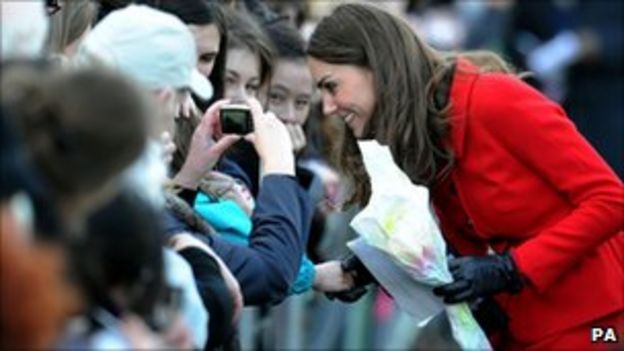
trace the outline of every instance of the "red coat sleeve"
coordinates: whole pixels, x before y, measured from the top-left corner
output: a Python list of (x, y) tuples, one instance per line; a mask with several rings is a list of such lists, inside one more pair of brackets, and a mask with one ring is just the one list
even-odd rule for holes
[[(624, 188), (621, 181), (592, 147), (581, 135), (560, 107), (526, 84), (510, 76), (495, 74), (480, 77), (475, 87), (470, 113), (480, 119), (481, 125), (498, 138), (502, 148), (525, 165), (530, 170), (546, 181), (571, 204), (573, 210), (566, 216), (515, 248), (512, 253), (520, 270), (540, 292), (546, 289), (583, 257), (594, 250), (602, 243), (619, 233), (624, 225)], [(535, 197), (538, 202), (538, 194), (527, 194)]]

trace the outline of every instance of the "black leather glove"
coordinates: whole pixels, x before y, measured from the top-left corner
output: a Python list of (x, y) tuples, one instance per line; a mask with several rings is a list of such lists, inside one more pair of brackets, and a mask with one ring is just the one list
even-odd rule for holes
[(523, 282), (514, 262), (512, 256), (508, 253), (498, 255), (478, 256), (470, 256), (453, 259), (449, 262), (449, 267), (454, 279), (454, 282), (433, 289), (434, 295), (444, 297), (444, 303), (458, 303), (472, 300), (479, 297), (489, 296), (502, 291), (513, 293), (517, 293), (523, 288)]
[(332, 300), (337, 299), (343, 302), (348, 303), (353, 303), (357, 301), (364, 295), (368, 292), (367, 287), (363, 286), (356, 286), (348, 290), (339, 292), (331, 292), (325, 293), (326, 297)]
[(351, 253), (341, 261), (341, 267), (344, 272), (352, 275), (354, 280), (354, 284), (352, 288), (346, 291), (326, 293), (326, 295), (330, 300), (337, 299), (343, 302), (352, 303), (360, 299), (368, 290), (366, 286), (372, 283), (377, 283), (375, 279), (372, 275), (355, 254)]

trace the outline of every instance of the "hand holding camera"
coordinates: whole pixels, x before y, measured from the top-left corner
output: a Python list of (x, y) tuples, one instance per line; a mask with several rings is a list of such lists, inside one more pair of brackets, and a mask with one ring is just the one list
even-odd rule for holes
[(232, 145), (242, 137), (240, 135), (232, 134), (225, 134), (221, 132), (219, 120), (219, 112), (221, 107), (230, 103), (226, 100), (221, 100), (214, 103), (206, 112), (196, 128), (193, 134), (187, 157), (184, 164), (174, 179), (175, 183), (189, 189), (195, 189), (203, 176), (213, 168), (223, 153)]
[(252, 116), (254, 132), (246, 135), (245, 139), (253, 143), (258, 154), (262, 162), (262, 175), (278, 174), (295, 175), (295, 165), (294, 156), (292, 152), (292, 142), (285, 125), (271, 112), (264, 113), (261, 104), (254, 98), (248, 100), (248, 104)]
[(229, 103), (221, 106), (219, 113), (219, 119), (222, 133), (229, 134), (246, 135), (253, 132), (253, 120), (250, 107), (244, 104), (235, 104)]

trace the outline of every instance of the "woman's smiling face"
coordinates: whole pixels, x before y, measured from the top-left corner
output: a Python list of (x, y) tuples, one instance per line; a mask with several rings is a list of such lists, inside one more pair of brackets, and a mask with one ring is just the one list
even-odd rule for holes
[(363, 138), (365, 129), (372, 116), (376, 104), (373, 74), (370, 70), (358, 66), (346, 64), (331, 64), (309, 56), (308, 63), (313, 77), (321, 92), (324, 116), (342, 118), (352, 131), (356, 138)]

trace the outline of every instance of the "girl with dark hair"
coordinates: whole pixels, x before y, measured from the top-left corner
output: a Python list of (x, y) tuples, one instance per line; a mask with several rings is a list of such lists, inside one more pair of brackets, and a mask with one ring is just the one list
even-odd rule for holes
[(126, 313), (134, 313), (157, 324), (165, 322), (154, 320), (157, 303), (163, 296), (164, 291), (163, 262), (161, 243), (161, 231), (156, 210), (132, 191), (123, 191), (107, 204), (89, 217), (86, 237), (73, 248), (82, 254), (76, 256), (81, 280), (90, 304), (94, 307), (98, 306), (106, 309), (112, 314), (118, 317)]
[(307, 145), (302, 127), (306, 120), (310, 111), (310, 105), (314, 89), (313, 81), (305, 60), (305, 45), (303, 39), (294, 27), (290, 26), (285, 20), (280, 20), (265, 25), (264, 27), (275, 48), (276, 54), (272, 76), (264, 92), (265, 107), (276, 114), (287, 126), (293, 142), (294, 152), (299, 153)]
[[(284, 19), (275, 19), (264, 24), (264, 28), (274, 47), (276, 55), (273, 65), (273, 72), (261, 95), (265, 108), (274, 113), (286, 126), (289, 132), (293, 146), (293, 151), (297, 156), (297, 174), (300, 182), (308, 191), (315, 204), (331, 196), (332, 190), (338, 187), (338, 175), (308, 146), (303, 127), (309, 116), (311, 102), (315, 89), (310, 71), (306, 63), (305, 48), (305, 43), (297, 29)], [(293, 292), (301, 293), (313, 288), (320, 291), (333, 291), (340, 290), (344, 283), (340, 274), (339, 261), (325, 262), (315, 266), (305, 255), (300, 272), (293, 286)], [(323, 215), (317, 210), (318, 222), (322, 222)], [(315, 231), (310, 234), (315, 236)]]
[(434, 289), (448, 304), (493, 297), (508, 319), (508, 324), (499, 324), (498, 340), (492, 338), (495, 348), (511, 349), (599, 348), (587, 337), (591, 326), (619, 325), (624, 311), (622, 296), (624, 248), (622, 182), (574, 127), (561, 108), (508, 72), (493, 72), (492, 67), (503, 67), (493, 54), (478, 54), (478, 61), (490, 66), (485, 70), (470, 60), (472, 55), (444, 55), (427, 46), (403, 21), (371, 6), (351, 4), (341, 6), (319, 24), (311, 38), (308, 53), (312, 74), (322, 92), (323, 114), (345, 121), (346, 127), (338, 149), (342, 171), (354, 181), (352, 203), (366, 205), (371, 191), (356, 142), (360, 139), (374, 139), (390, 148), (396, 162), (414, 183), (429, 187), (443, 233), (450, 247), (461, 256), (449, 263), (455, 282)]
[[(250, 185), (248, 179), (253, 179), (258, 183), (258, 159), (254, 150), (247, 150), (248, 143), (242, 141), (237, 145), (239, 149), (229, 155), (236, 163), (226, 160), (214, 172), (195, 172), (203, 178), (196, 184), (190, 182), (185, 170), (174, 179), (187, 188), (199, 190), (196, 198), (194, 192), (188, 200), (198, 213), (222, 236), (235, 243), (247, 245), (254, 230), (252, 223), (252, 212), (256, 204), (248, 189)], [(242, 101), (259, 95), (261, 86), (267, 86), (271, 76), (271, 66), (282, 61), (275, 59), (272, 43), (255, 19), (244, 13), (228, 12), (229, 41), (228, 45), (226, 79), (226, 97), (235, 101)], [(304, 93), (299, 98), (297, 123), (293, 122), (293, 117), (278, 116), (285, 124), (293, 141), (292, 127), (298, 125), (302, 141), (300, 145), (306, 145), (301, 126), (307, 114), (307, 104), (313, 89), (312, 79), (305, 63), (304, 43), (293, 28), (294, 33), (282, 26), (274, 27), (275, 23), (267, 25), (267, 31), (270, 26), (276, 32), (286, 31), (277, 35), (285, 37), (278, 42), (283, 49), (286, 65), (291, 61), (295, 63), (295, 69), (302, 73)], [(290, 293), (300, 293), (310, 289), (315, 278), (314, 267), (310, 260), (305, 260)], [(201, 156), (184, 146), (181, 150), (182, 155), (188, 150), (193, 152), (186, 155), (187, 165), (197, 159), (212, 155), (206, 151)], [(190, 140), (193, 130), (187, 128), (176, 131), (180, 134), (186, 134), (183, 139)], [(195, 137), (206, 128), (200, 126), (191, 140), (205, 139)], [(174, 161), (174, 167), (181, 163), (179, 159)], [(220, 147), (211, 147), (212, 152)], [(239, 165), (244, 171), (238, 169)]]
[[(268, 81), (274, 56), (273, 49), (269, 40), (260, 26), (255, 19), (246, 13), (223, 9), (227, 25), (228, 38), (227, 43), (227, 49), (224, 54), (226, 62), (225, 71), (223, 97), (233, 102), (245, 102), (250, 98), (257, 98), (260, 88)], [(181, 120), (177, 124), (176, 138), (177, 151), (172, 164), (174, 169), (177, 173), (174, 181), (179, 184), (186, 184), (195, 187), (197, 183), (209, 168), (207, 164), (215, 165), (213, 160), (208, 160), (212, 155), (201, 150), (206, 148), (198, 143), (193, 145), (193, 135), (196, 131), (199, 124), (199, 118), (195, 118), (190, 121)], [(232, 148), (228, 154), (229, 161), (234, 161), (235, 165), (227, 161), (219, 165), (222, 170), (231, 173), (232, 167), (239, 177), (243, 177), (254, 195), (257, 193), (259, 163), (251, 144), (245, 141), (240, 141)], [(207, 140), (205, 136), (198, 136), (197, 140)]]
[[(173, 252), (162, 248), (162, 229), (158, 211), (140, 195), (127, 187), (108, 204), (92, 215), (88, 222), (88, 233), (83, 240), (77, 242), (71, 247), (74, 254), (73, 266), (77, 267), (77, 276), (86, 297), (85, 313), (90, 327), (86, 335), (75, 335), (74, 339), (84, 338), (88, 346), (97, 349), (120, 348), (143, 348), (137, 339), (136, 330), (128, 326), (128, 322), (133, 321), (144, 327), (143, 342), (150, 338), (156, 344), (148, 348), (169, 347), (180, 349), (191, 349), (204, 346), (206, 332), (199, 338), (197, 329), (205, 329), (199, 323), (205, 323), (207, 319), (197, 318), (196, 310), (203, 307), (196, 292), (189, 292), (183, 281), (193, 276), (189, 269), (185, 272), (172, 258)], [(177, 261), (185, 261), (178, 257)]]
[(227, 48), (227, 54), (225, 84), (225, 98), (243, 101), (249, 97), (257, 97), (261, 86), (267, 82), (271, 75), (275, 52), (270, 40), (259, 22), (244, 10), (227, 11), (227, 21), (229, 37)]

